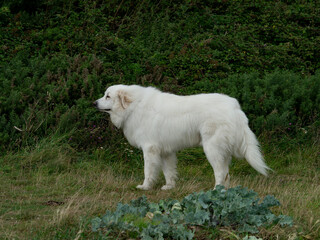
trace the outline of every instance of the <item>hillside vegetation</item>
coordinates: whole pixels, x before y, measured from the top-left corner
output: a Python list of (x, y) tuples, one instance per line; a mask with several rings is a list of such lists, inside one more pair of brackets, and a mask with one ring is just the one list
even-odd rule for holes
[[(238, 98), (249, 117), (252, 127), (258, 135), (267, 132), (282, 134), (298, 134), (305, 131), (314, 133), (319, 125), (320, 99), (320, 74), (318, 70), (320, 65), (320, 9), (315, 3), (288, 3), (280, 1), (245, 2), (237, 1), (144, 1), (137, 3), (133, 1), (29, 1), (18, 0), (4, 3), (0, 11), (1, 27), (0, 80), (1, 98), (0, 141), (3, 149), (14, 149), (31, 144), (57, 131), (66, 133), (75, 127), (77, 132), (93, 126), (104, 128), (100, 123), (105, 116), (98, 115), (91, 107), (91, 102), (101, 96), (107, 86), (116, 83), (151, 85), (179, 94), (187, 94), (209, 92), (221, 92)], [(88, 145), (83, 132), (73, 137), (77, 145)], [(111, 134), (107, 128), (102, 138)]]
[[(143, 195), (133, 187), (143, 178), (143, 159), (140, 151), (130, 147), (121, 134), (109, 121), (107, 116), (96, 111), (92, 106), (92, 102), (101, 97), (108, 86), (119, 83), (151, 86), (180, 95), (215, 92), (227, 94), (238, 99), (250, 122), (250, 126), (259, 138), (267, 163), (275, 172), (267, 179), (256, 174), (246, 162), (233, 161), (231, 168), (231, 186), (243, 185), (253, 189), (261, 196), (274, 195), (283, 206), (275, 208), (276, 215), (290, 215), (293, 219), (294, 227), (283, 229), (278, 226), (259, 229), (258, 237), (273, 239), (292, 237), (291, 239), (315, 239), (320, 236), (320, 146), (320, 5), (315, 1), (266, 1), (190, 0), (186, 1), (76, 0), (1, 0), (0, 5), (0, 222), (0, 235), (8, 239), (104, 239), (100, 234), (91, 232), (89, 224), (92, 218), (102, 215), (106, 209), (116, 209), (116, 204), (121, 201), (126, 203)], [(212, 170), (200, 148), (179, 152), (179, 188), (170, 192), (162, 192), (156, 189), (146, 194), (152, 203), (167, 198), (182, 199), (193, 192), (206, 191), (214, 186)], [(196, 239), (241, 239), (247, 235), (236, 231), (232, 224), (217, 230), (203, 229), (189, 226), (189, 230), (195, 232)], [(117, 234), (119, 238), (129, 237), (122, 233)], [(112, 233), (111, 239), (118, 233)]]

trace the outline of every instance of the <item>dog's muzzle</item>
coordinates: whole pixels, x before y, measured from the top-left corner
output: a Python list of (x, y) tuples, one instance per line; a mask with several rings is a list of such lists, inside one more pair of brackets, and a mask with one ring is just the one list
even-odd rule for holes
[(100, 109), (99, 106), (98, 101), (94, 101), (93, 103), (93, 107), (94, 107), (100, 111), (103, 112), (109, 112), (112, 110), (110, 109)]

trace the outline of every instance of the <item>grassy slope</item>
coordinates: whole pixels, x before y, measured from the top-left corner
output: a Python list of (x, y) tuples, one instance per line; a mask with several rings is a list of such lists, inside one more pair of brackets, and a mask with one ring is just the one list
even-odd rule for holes
[[(214, 177), (211, 168), (205, 159), (201, 149), (191, 149), (179, 153), (180, 162), (179, 167), (180, 180), (177, 188), (171, 191), (160, 191), (160, 185), (164, 181), (162, 178), (154, 190), (147, 192), (137, 191), (134, 187), (143, 180), (143, 172), (142, 165), (136, 165), (132, 169), (132, 163), (113, 159), (103, 159), (105, 150), (99, 149), (93, 155), (78, 154), (70, 148), (60, 147), (54, 143), (47, 142), (34, 150), (18, 154), (9, 155), (1, 159), (1, 164), (6, 171), (0, 175), (1, 208), (0, 206), (0, 235), (8, 239), (48, 239), (59, 238), (72, 239), (98, 238), (99, 236), (90, 232), (89, 220), (95, 216), (103, 214), (105, 210), (114, 208), (119, 201), (127, 202), (140, 196), (146, 194), (150, 201), (156, 201), (166, 198), (181, 198), (194, 191), (207, 190), (214, 186)], [(288, 153), (284, 151), (274, 151), (265, 153), (267, 161), (275, 170), (268, 178), (258, 175), (243, 161), (234, 160), (231, 168), (232, 186), (241, 185), (255, 190), (261, 196), (272, 194), (281, 202), (282, 206), (273, 211), (292, 216), (295, 222), (295, 228), (283, 229), (276, 227), (269, 229), (262, 229), (260, 235), (266, 238), (275, 238), (279, 236), (283, 239), (287, 239), (288, 234), (313, 238), (320, 236), (319, 211), (320, 204), (319, 163), (313, 160), (319, 159), (320, 146), (304, 146)], [(231, 229), (222, 229), (217, 235), (232, 239)], [(141, 161), (141, 156), (134, 153), (131, 157)]]

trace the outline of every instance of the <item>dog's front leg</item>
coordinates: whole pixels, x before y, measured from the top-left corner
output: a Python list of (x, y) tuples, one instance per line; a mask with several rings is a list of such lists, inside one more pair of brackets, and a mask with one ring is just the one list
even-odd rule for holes
[(165, 177), (166, 183), (166, 185), (162, 186), (161, 190), (169, 190), (175, 187), (177, 176), (177, 160), (175, 152), (170, 154), (166, 154), (162, 156), (162, 169)]
[(161, 163), (160, 150), (154, 145), (143, 148), (144, 162), (144, 172), (145, 178), (143, 184), (136, 187), (139, 189), (146, 190), (150, 190), (152, 187), (158, 176), (159, 172), (161, 168)]

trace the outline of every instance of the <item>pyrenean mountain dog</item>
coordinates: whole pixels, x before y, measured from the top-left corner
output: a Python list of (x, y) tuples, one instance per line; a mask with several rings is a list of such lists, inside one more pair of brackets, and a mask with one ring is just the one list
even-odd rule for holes
[(265, 163), (259, 149), (259, 144), (254, 134), (249, 127), (247, 118), (236, 99), (222, 94), (205, 94), (182, 96), (162, 92), (152, 87), (143, 87), (135, 85), (115, 85), (108, 88), (103, 97), (94, 102), (94, 106), (101, 111), (109, 113), (113, 124), (118, 128), (122, 128), (125, 135), (130, 144), (142, 150), (144, 158), (144, 181), (142, 185), (138, 185), (137, 188), (145, 190), (151, 189), (161, 168), (163, 172), (167, 183), (161, 189), (166, 190), (175, 187), (177, 176), (177, 163), (176, 152), (184, 148), (202, 145), (206, 156), (214, 170), (215, 180), (215, 185), (223, 185), (227, 188), (230, 180), (229, 173), (229, 166), (232, 156), (239, 158), (245, 158), (251, 166), (263, 175), (267, 175), (268, 168)]

